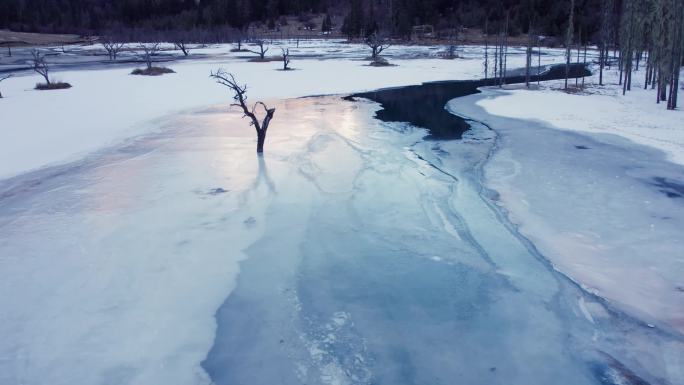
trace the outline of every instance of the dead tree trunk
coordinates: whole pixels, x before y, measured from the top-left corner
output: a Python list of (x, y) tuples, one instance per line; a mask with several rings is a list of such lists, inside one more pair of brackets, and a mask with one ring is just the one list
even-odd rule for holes
[[(9, 74), (8, 75), (0, 76), (0, 83), (5, 80), (11, 77), (13, 75)], [(1, 91), (0, 93), (0, 98), (3, 98)]]
[[(269, 108), (262, 102), (256, 102), (250, 110), (247, 105), (246, 85), (240, 86), (232, 74), (220, 68), (217, 72), (212, 72), (210, 76), (215, 79), (218, 83), (227, 87), (233, 92), (233, 99), (235, 102), (230, 105), (241, 108), (245, 117), (249, 117), (251, 121), (250, 125), (254, 126), (257, 134), (257, 154), (263, 154), (265, 141), (268, 128), (276, 110), (275, 108)], [(262, 106), (265, 112), (265, 115), (262, 121), (259, 121), (256, 112), (258, 106)]]
[(538, 86), (540, 85), (541, 71), (541, 39), (538, 35), (537, 38), (538, 58), (538, 63), (537, 80)]
[(281, 48), (282, 54), (283, 66), (283, 70), (286, 71), (292, 69), (289, 67), (290, 61), (290, 56), (289, 49), (290, 48), (286, 49)]
[(153, 57), (159, 49), (159, 43), (155, 43), (151, 44), (141, 44), (138, 46), (142, 49), (143, 53), (143, 59), (145, 60), (147, 67), (148, 70), (151, 70), (153, 65)]
[(599, 76), (599, 85), (603, 86), (603, 71), (607, 60), (608, 52), (609, 26), (611, 11), (612, 4), (612, 0), (604, 0), (603, 2), (601, 22), (600, 38), (600, 42), (599, 69), (600, 67)]
[(365, 43), (372, 51), (372, 55), (371, 57), (374, 61), (378, 59), (378, 57), (383, 51), (391, 46), (389, 40), (384, 38), (377, 35), (377, 33), (374, 33), (365, 39)]
[(494, 57), (493, 70), (494, 83), (498, 85), (498, 73), (499, 45), (499, 35), (496, 36)]
[(504, 46), (502, 50), (503, 54), (502, 63), (503, 61), (502, 80), (502, 84), (506, 85), (507, 63), (508, 40), (509, 28), (509, 13), (507, 12), (506, 14), (504, 34), (504, 38), (503, 40)]
[(575, 1), (571, 0), (570, 8), (569, 13), (568, 26), (566, 34), (566, 42), (565, 40), (566, 48), (566, 57), (565, 80), (565, 90), (569, 89), (568, 88), (568, 81), (570, 68), (571, 56), (571, 46), (574, 33), (573, 29), (574, 19), (574, 15)]
[(259, 55), (260, 60), (265, 60), (265, 56), (269, 49), (268, 47), (265, 47), (265, 42), (262, 40), (258, 40), (253, 43), (259, 48), (259, 51), (248, 50), (248, 51), (253, 53)]
[(484, 40), (485, 44), (484, 55), (484, 64), (483, 62), (484, 68), (484, 77), (486, 81), (488, 78), (488, 65), (489, 67), (488, 58), (488, 40), (487, 31), (486, 33), (487, 28), (485, 26), (485, 31)]
[(109, 56), (109, 60), (116, 60), (119, 52), (124, 48), (125, 44), (121, 42), (117, 42), (111, 39), (107, 38), (101, 43)]
[[(584, 46), (583, 63), (585, 69), (586, 69), (587, 63), (587, 47), (586, 42)], [(585, 81), (584, 70), (583, 72), (581, 86), (583, 90), (585, 86)]]
[(526, 88), (529, 88), (530, 84), (531, 69), (532, 63), (532, 44), (533, 46), (532, 37), (532, 27), (531, 22), (528, 28), (528, 35), (526, 51), (526, 67), (525, 78)]
[(484, 34), (483, 33), (485, 47), (484, 52), (484, 64), (483, 62), (484, 70), (484, 77), (486, 81), (488, 78), (488, 69), (489, 65), (488, 58), (488, 20), (485, 21)]
[(35, 49), (31, 51), (32, 58), (31, 60), (34, 71), (42, 76), (45, 80), (47, 85), (50, 85), (51, 83), (49, 76), (49, 70), (50, 72), (49, 66), (45, 59), (45, 56), (40, 53), (39, 51)]
[(189, 54), (190, 50), (186, 42), (182, 41), (179, 40), (174, 43), (174, 46), (178, 49), (187, 57)]
[(605, 50), (604, 50), (603, 46), (600, 47), (599, 58), (599, 85), (603, 85), (603, 72), (605, 60), (604, 58), (604, 54)]
[[(580, 25), (578, 34), (577, 51), (577, 63), (581, 62), (580, 61), (580, 56), (582, 40), (582, 30)], [(576, 81), (576, 88), (579, 87), (579, 78), (577, 77), (575, 77)]]
[(677, 108), (680, 72), (684, 56), (684, 5), (680, 1), (676, 7), (672, 18), (673, 22), (672, 35), (672, 43), (673, 48), (671, 72), (670, 93), (668, 103), (668, 109), (673, 110)]

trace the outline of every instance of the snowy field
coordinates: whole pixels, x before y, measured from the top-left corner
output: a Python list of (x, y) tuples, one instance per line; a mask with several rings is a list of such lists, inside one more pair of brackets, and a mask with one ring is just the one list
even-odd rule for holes
[[(364, 47), (330, 42), (302, 42), (291, 65), (298, 71), (278, 72), (280, 62), (252, 63), (225, 45), (196, 49), (189, 60), (167, 51), (165, 64), (177, 73), (148, 79), (128, 75), (135, 63), (108, 64), (93, 55), (94, 47), (53, 49), (60, 64), (55, 76), (74, 85), (69, 91), (33, 92), (37, 77), (26, 72), (2, 83), (0, 152), (0, 293), (0, 329), (0, 384), (185, 384), (451, 384), (456, 381), (471, 384), (684, 384), (683, 247), (680, 234), (684, 223), (683, 194), (681, 113), (650, 104), (651, 91), (618, 96), (612, 73), (605, 88), (590, 87), (587, 95), (561, 94), (555, 81), (529, 92), (512, 86), (452, 100), (447, 110), (478, 120), (461, 141), (424, 141), (424, 129), (372, 119), (379, 106), (369, 101), (345, 102), (339, 95), (434, 80), (477, 79), (482, 74), (481, 47), (466, 47), (455, 61), (438, 58), (436, 47), (391, 47), (388, 56), (395, 67), (368, 68)], [(249, 97), (277, 107), (262, 159), (255, 156), (253, 131), (237, 111), (226, 108), (231, 95), (207, 76), (221, 66), (249, 85)], [(522, 49), (511, 49), (508, 68), (523, 66)], [(562, 51), (550, 51), (541, 64), (562, 62)]]
[[(386, 57), (399, 66), (384, 68), (367, 67), (368, 50), (359, 45), (307, 41), (292, 49), (294, 71), (276, 71), (283, 65), (279, 62), (253, 63), (243, 58), (256, 56), (249, 53), (231, 53), (229, 45), (194, 50), (190, 53), (201, 55), (201, 59), (164, 63), (178, 73), (159, 77), (141, 77), (128, 75), (132, 69), (144, 65), (134, 63), (111, 65), (101, 64), (107, 57), (97, 56), (98, 66), (93, 66), (92, 50), (102, 50), (97, 45), (78, 50), (72, 47), (66, 55), (58, 48), (48, 60), (76, 62), (90, 70), (71, 69), (53, 72), (54, 77), (73, 85), (73, 89), (50, 92), (33, 91), (33, 86), (42, 79), (33, 73), (27, 72), (0, 83), (4, 98), (0, 104), (0, 114), (10, 129), (0, 131), (0, 179), (48, 165), (77, 159), (92, 151), (153, 130), (159, 126), (155, 120), (174, 112), (227, 102), (230, 96), (226, 89), (219, 86), (209, 77), (210, 72), (222, 67), (236, 74), (240, 82), (248, 84), (251, 99), (289, 98), (315, 95), (348, 93), (387, 87), (421, 83), (425, 81), (480, 78), (482, 74), (481, 54), (477, 48), (467, 47), (462, 50), (463, 59), (455, 61), (434, 58), (439, 49), (427, 47), (390, 47)], [(513, 50), (508, 64), (513, 68), (524, 64), (523, 50)], [(546, 64), (562, 61), (560, 51), (542, 58)], [(315, 56), (320, 58), (298, 59), (296, 55)], [(269, 53), (278, 54), (280, 50), (273, 47)], [(15, 61), (22, 53), (15, 48)], [(182, 55), (179, 51), (172, 51), (175, 56)]]

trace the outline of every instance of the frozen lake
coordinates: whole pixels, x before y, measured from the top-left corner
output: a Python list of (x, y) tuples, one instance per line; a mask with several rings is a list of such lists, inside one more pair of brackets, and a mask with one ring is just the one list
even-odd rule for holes
[[(484, 188), (484, 166), (495, 150), (495, 133), (477, 122), (459, 141), (428, 141), (425, 130), (401, 123), (385, 123), (371, 118), (380, 106), (364, 99), (354, 102), (333, 96), (272, 101), (277, 110), (262, 159), (255, 156), (253, 133), (239, 114), (219, 106), (167, 117), (160, 132), (93, 154), (82, 161), (18, 176), (0, 184), (0, 269), (3, 273), (0, 301), (0, 383), (51, 384), (425, 384), (676, 384), (684, 382), (684, 344), (680, 333), (665, 327), (652, 327), (584, 290), (556, 270), (508, 218), (491, 189)], [(564, 143), (594, 145), (569, 134), (555, 138), (560, 148)], [(649, 167), (660, 167), (649, 152), (635, 154)], [(680, 220), (680, 202), (666, 208)], [(524, 153), (526, 147), (517, 141), (509, 147)], [(681, 169), (672, 167), (668, 175), (680, 176)], [(525, 166), (543, 169), (541, 164), (528, 161)]]

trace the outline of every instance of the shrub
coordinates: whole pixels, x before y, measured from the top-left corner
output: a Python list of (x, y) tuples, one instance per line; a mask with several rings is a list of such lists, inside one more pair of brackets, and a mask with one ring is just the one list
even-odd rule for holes
[(157, 76), (169, 73), (176, 73), (173, 70), (165, 67), (152, 67), (150, 68), (146, 68), (142, 69), (138, 68), (133, 70), (131, 73), (133, 75), (156, 76)]
[(36, 90), (50, 90), (67, 89), (72, 87), (69, 83), (61, 82), (52, 82), (50, 83), (37, 83), (35, 87)]
[(393, 64), (389, 63), (386, 59), (379, 56), (369, 63), (370, 66), (379, 67), (395, 66)]

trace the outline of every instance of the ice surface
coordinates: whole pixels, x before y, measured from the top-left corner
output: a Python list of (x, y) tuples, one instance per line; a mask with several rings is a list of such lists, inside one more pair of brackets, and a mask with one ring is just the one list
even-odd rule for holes
[[(304, 126), (316, 126), (316, 134), (307, 142), (308, 153), (295, 155), (288, 183), (277, 188), (269, 220), (286, 216), (289, 223), (268, 222), (264, 237), (249, 248), (236, 287), (217, 313), (218, 329), (214, 345), (203, 365), (216, 384), (253, 383), (369, 384), (452, 383), (456, 377), (466, 383), (506, 384), (555, 383), (581, 384), (630, 383), (634, 373), (649, 380), (660, 377), (673, 384), (680, 380), (682, 342), (606, 309), (598, 298), (588, 295), (556, 271), (503, 217), (502, 213), (481, 195), (479, 164), (486, 159), (494, 139), (487, 129), (479, 126), (462, 142), (424, 142), (425, 130), (367, 120), (375, 107), (370, 103), (342, 106), (325, 101), (325, 117), (305, 118)], [(335, 188), (327, 183), (332, 175), (349, 182), (350, 188)], [(341, 116), (339, 125), (329, 123), (330, 116)], [(310, 202), (304, 208), (292, 194)]]
[[(681, 291), (684, 273), (684, 245), (681, 238), (681, 230), (684, 225), (684, 206), (678, 189), (684, 179), (684, 167), (666, 161), (663, 153), (612, 135), (579, 134), (555, 130), (544, 123), (491, 116), (479, 107), (483, 100), (493, 100), (505, 92), (489, 89), (480, 95), (474, 95), (452, 101), (448, 107), (454, 111), (485, 122), (498, 133), (497, 147), (490, 162), (485, 166), (487, 186), (494, 190), (493, 201), (504, 208), (515, 225), (554, 266), (590, 291), (608, 299), (611, 306), (670, 333), (676, 339), (681, 339), (684, 323), (684, 298)], [(668, 371), (681, 374), (682, 359), (666, 366)], [(582, 303), (582, 313), (588, 314)]]
[[(255, 188), (245, 195), (257, 169), (250, 137), (238, 137), (225, 132), (180, 133), (173, 141), (163, 135), (101, 153), (94, 159), (30, 175), (3, 190), (0, 206), (0, 309), (0, 383), (5, 384), (130, 384), (209, 383), (208, 378), (198, 364), (213, 339), (215, 326), (213, 312), (233, 287), (239, 261), (245, 257), (242, 250), (258, 238), (263, 228), (264, 202), (252, 205), (262, 194)], [(245, 222), (250, 218), (257, 218), (252, 225)]]
[[(629, 133), (649, 123), (645, 119), (654, 119), (653, 125), (672, 132), (671, 136), (681, 135), (675, 122), (681, 111), (666, 111), (660, 114), (642, 112), (639, 117), (628, 124), (619, 124), (620, 116), (594, 114), (592, 109), (581, 111), (586, 102), (576, 105), (559, 104), (558, 108), (570, 111), (577, 116), (578, 130), (584, 130), (586, 121), (603, 128), (598, 135), (579, 135), (550, 128), (549, 124), (559, 122), (541, 109), (539, 122), (503, 118), (487, 113), (491, 111), (508, 116), (509, 105), (521, 105), (539, 98), (533, 90), (514, 93), (489, 89), (483, 94), (455, 100), (450, 105), (454, 110), (484, 121), (500, 133), (499, 148), (487, 169), (488, 184), (501, 195), (501, 203), (510, 213), (511, 218), (545, 255), (560, 269), (589, 289), (613, 301), (622, 308), (648, 322), (682, 332), (684, 328), (684, 297), (681, 290), (684, 285), (684, 244), (681, 238), (681, 230), (684, 225), (684, 203), (681, 188), (684, 181), (684, 167), (668, 162), (661, 153), (606, 132), (632, 137)], [(562, 93), (547, 91), (539, 94), (557, 101), (563, 98), (587, 98), (588, 103), (615, 103), (613, 99), (598, 95), (570, 96)], [(669, 159), (680, 157), (681, 151), (668, 151)], [(563, 127), (568, 126), (573, 117), (568, 115), (563, 118)], [(516, 114), (526, 114), (523, 106)], [(586, 112), (593, 120), (582, 118)]]

